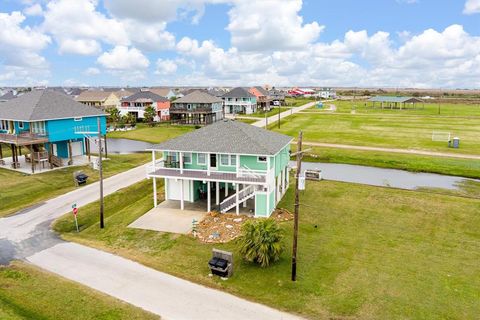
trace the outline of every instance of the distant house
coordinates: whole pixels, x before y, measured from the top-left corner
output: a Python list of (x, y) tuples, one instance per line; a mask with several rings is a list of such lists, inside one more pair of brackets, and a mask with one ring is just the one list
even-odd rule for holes
[(175, 92), (172, 89), (168, 88), (150, 88), (149, 91), (165, 98), (170, 99), (177, 96)]
[[(28, 160), (31, 164), (32, 172), (38, 166), (48, 163), (52, 166), (62, 166), (64, 162), (62, 159), (67, 159), (69, 164), (73, 163), (75, 157), (84, 155), (89, 149), (89, 141), (83, 132), (88, 131), (98, 132), (97, 120), (100, 120), (101, 126), (100, 131), (103, 136), (106, 131), (106, 116), (104, 112), (96, 108), (78, 103), (65, 94), (49, 90), (34, 90), (0, 105), (0, 143), (9, 144), (12, 150), (12, 157), (11, 166), (15, 169), (22, 167)], [(24, 147), (29, 150), (22, 165), (20, 161), (19, 147)], [(1, 164), (5, 165), (5, 159), (0, 159)], [(2, 153), (0, 148), (0, 158), (2, 158)]]
[(241, 87), (238, 87), (233, 89), (229, 92), (223, 95), (225, 114), (239, 114), (237, 113), (250, 114), (256, 112), (257, 108), (257, 100), (256, 96), (251, 93), (246, 89)]
[(323, 87), (325, 88), (321, 88), (318, 92), (317, 95), (323, 99), (334, 99), (337, 97), (336, 94), (336, 90), (333, 88)]
[(197, 90), (176, 100), (171, 103), (170, 112), (170, 118), (171, 122), (179, 124), (190, 124), (207, 125), (223, 119), (223, 100), (219, 98), (212, 96), (205, 92)]
[(272, 103), (275, 105), (285, 105), (285, 92), (277, 89), (272, 88), (274, 89), (269, 90), (269, 94), (271, 98)]
[(75, 99), (76, 101), (86, 105), (96, 107), (100, 109), (104, 110), (108, 108), (117, 108), (120, 106), (121, 94), (116, 92), (112, 92), (97, 90), (88, 90), (79, 94)]
[(288, 189), (289, 183), (289, 162), (291, 137), (236, 121), (224, 120), (151, 147), (153, 161), (148, 170), (147, 176), (152, 179), (154, 188), (153, 195), (155, 208), (157, 204), (156, 179), (164, 178), (165, 200), (177, 202), (182, 211), (185, 207), (185, 202), (201, 204), (205, 203), (205, 211), (216, 210), (221, 213), (232, 211), (238, 214), (242, 211), (253, 213), (255, 217), (269, 217)]
[(271, 98), (269, 92), (263, 88), (259, 86), (254, 86), (256, 87), (250, 87), (249, 92), (255, 96), (257, 100), (257, 107), (265, 111), (269, 111), (270, 110), (271, 102)]
[(294, 88), (290, 90), (289, 89), (288, 94), (291, 96), (296, 97), (301, 96), (306, 97), (310, 97), (316, 94), (316, 91), (312, 89), (308, 88)]
[(1, 96), (0, 97), (0, 103), (2, 102), (6, 102), (15, 98), (16, 98), (16, 95), (14, 91), (9, 91), (7, 92)]
[(375, 96), (367, 100), (368, 102), (372, 102), (372, 107), (375, 108), (377, 102), (382, 109), (387, 108), (393, 109), (395, 108), (404, 109), (410, 106), (414, 108), (420, 103), (424, 103), (424, 101), (418, 98), (405, 96)]
[(144, 117), (145, 108), (150, 107), (150, 106), (154, 108), (161, 120), (169, 120), (169, 116), (170, 100), (165, 97), (156, 94), (150, 91), (141, 91), (122, 99), (119, 109), (121, 116), (129, 113), (134, 115), (138, 119), (143, 119)]

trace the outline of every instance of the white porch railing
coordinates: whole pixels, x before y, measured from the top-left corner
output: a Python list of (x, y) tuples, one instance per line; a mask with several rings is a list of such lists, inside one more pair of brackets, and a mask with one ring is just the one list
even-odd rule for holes
[(262, 189), (262, 187), (257, 185), (249, 185), (243, 189), (238, 191), (234, 194), (224, 199), (220, 204), (220, 211), (221, 213), (225, 213), (229, 210), (237, 205), (237, 194), (238, 192), (238, 202), (239, 204), (249, 199), (254, 196), (256, 191)]

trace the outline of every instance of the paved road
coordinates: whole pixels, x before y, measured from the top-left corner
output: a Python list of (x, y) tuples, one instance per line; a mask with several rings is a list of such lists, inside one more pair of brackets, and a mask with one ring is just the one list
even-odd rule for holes
[[(313, 106), (317, 103), (315, 102), (311, 102), (304, 105), (298, 107), (290, 108), (280, 114), (280, 118), (282, 119), (287, 117), (293, 114), (300, 112)], [(265, 118), (254, 123), (251, 124), (258, 127), (265, 127), (266, 123), (266, 122)], [(267, 118), (267, 123), (273, 123), (277, 121), (278, 121), (278, 114), (274, 115)]]
[(376, 151), (394, 153), (410, 154), (431, 156), (444, 157), (456, 158), (467, 159), (480, 160), (480, 155), (475, 155), (455, 153), (448, 153), (431, 151), (410, 149), (385, 148), (383, 147), (360, 146), (352, 145), (336, 144), (312, 142), (304, 141), (302, 145), (311, 146), (328, 147), (333, 148), (346, 149), (357, 150), (372, 151)]
[[(50, 226), (53, 220), (71, 210), (71, 205), (76, 202), (79, 208), (98, 199), (98, 182), (47, 201), (13, 216), (0, 219), (0, 264), (5, 264), (14, 259), (24, 259), (39, 267), (100, 291), (159, 315), (165, 319), (300, 319), (295, 316), (212, 289), (195, 284), (149, 268), (127, 259), (99, 250), (61, 240), (51, 230)], [(145, 179), (145, 165), (133, 169), (104, 180), (104, 191), (106, 195)]]

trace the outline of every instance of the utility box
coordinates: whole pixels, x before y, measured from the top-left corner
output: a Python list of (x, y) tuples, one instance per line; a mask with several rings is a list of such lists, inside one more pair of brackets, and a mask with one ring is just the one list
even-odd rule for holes
[(305, 184), (306, 180), (304, 175), (300, 175), (299, 178), (299, 190), (305, 190), (305, 186), (306, 188)]
[(455, 137), (453, 139), (449, 141), (449, 147), (453, 148), (457, 148), (458, 149), (460, 145), (460, 138), (456, 137)]

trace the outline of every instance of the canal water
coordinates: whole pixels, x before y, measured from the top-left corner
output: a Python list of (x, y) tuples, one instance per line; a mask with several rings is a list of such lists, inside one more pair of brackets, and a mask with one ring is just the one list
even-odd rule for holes
[(146, 142), (134, 140), (126, 139), (107, 139), (107, 143), (108, 153), (117, 154), (127, 154), (143, 152), (152, 146), (152, 144)]
[[(438, 188), (454, 190), (458, 189), (461, 183), (470, 179), (461, 177), (427, 173), (417, 173), (401, 170), (380, 168), (356, 165), (342, 164), (324, 163), (302, 162), (302, 171), (309, 169), (317, 169), (322, 171), (322, 179), (329, 180), (356, 183), (377, 186), (389, 187), (412, 190), (420, 188)], [(291, 160), (290, 166), (295, 167), (296, 163)]]

